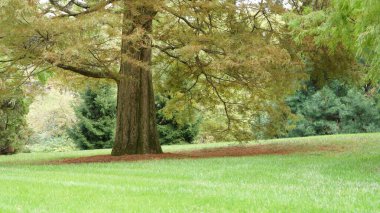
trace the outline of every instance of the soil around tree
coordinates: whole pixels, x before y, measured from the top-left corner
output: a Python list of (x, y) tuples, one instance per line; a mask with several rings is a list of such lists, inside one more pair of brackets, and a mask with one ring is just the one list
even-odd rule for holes
[(219, 148), (212, 148), (190, 151), (185, 151), (169, 153), (155, 154), (133, 155), (114, 156), (108, 155), (101, 155), (85, 157), (64, 159), (48, 162), (52, 164), (68, 164), (91, 163), (100, 163), (117, 162), (136, 161), (152, 160), (171, 159), (189, 159), (208, 158), (231, 157), (251, 156), (262, 155), (285, 155), (295, 153), (325, 152), (331, 151), (336, 152), (344, 151), (344, 147), (329, 145), (318, 146), (302, 145), (277, 145), (269, 144), (267, 145), (234, 146)]

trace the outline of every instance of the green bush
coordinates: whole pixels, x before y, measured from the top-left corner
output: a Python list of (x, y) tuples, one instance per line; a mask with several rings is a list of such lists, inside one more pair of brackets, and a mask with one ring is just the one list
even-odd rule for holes
[[(81, 149), (94, 149), (111, 148), (114, 141), (114, 132), (116, 121), (116, 101), (115, 90), (109, 86), (103, 86), (97, 89), (91, 89), (89, 88), (81, 95), (82, 103), (75, 109), (78, 121), (73, 128), (70, 128), (68, 132), (70, 137), (79, 145)], [(156, 114), (159, 139), (161, 144), (170, 144), (189, 143), (193, 142), (199, 131), (199, 120), (192, 123), (179, 124), (175, 119), (168, 119), (163, 115), (162, 110), (169, 99), (162, 95), (157, 95), (156, 100), (157, 114)]]
[(173, 144), (188, 143), (192, 143), (199, 132), (199, 126), (200, 120), (196, 120), (195, 122), (188, 122), (184, 124), (180, 124), (174, 119), (169, 119), (165, 117), (162, 111), (165, 107), (166, 103), (170, 98), (166, 96), (162, 95), (156, 95), (156, 103), (157, 113), (156, 117), (158, 126), (157, 125), (159, 136), (160, 144), (164, 145), (165, 144)]
[(75, 110), (78, 121), (75, 126), (68, 131), (70, 137), (83, 149), (94, 149), (111, 148), (114, 141), (114, 133), (116, 122), (116, 102), (115, 89), (109, 85), (105, 85), (95, 89), (88, 88), (81, 96), (82, 102)]
[(29, 141), (31, 142), (24, 148), (23, 152), (65, 152), (70, 151), (77, 150), (77, 146), (76, 145), (72, 140), (72, 139), (67, 136), (51, 137), (49, 137), (43, 134), (36, 134), (38, 135), (33, 135)]
[(377, 97), (367, 96), (363, 91), (356, 88), (351, 88), (341, 83), (335, 81), (325, 86), (321, 90), (317, 91), (314, 87), (309, 86), (307, 90), (299, 91), (295, 96), (288, 98), (288, 103), (293, 113), (296, 114), (296, 119), (290, 120), (290, 125), (294, 127), (288, 132), (287, 136), (292, 137), (318, 135), (336, 134), (343, 133), (360, 133), (380, 131), (380, 110)]
[(0, 97), (0, 154), (12, 154), (16, 152), (20, 151), (25, 144), (31, 131), (27, 128), (26, 117), (30, 101), (26, 98), (21, 90), (16, 90), (10, 95)]

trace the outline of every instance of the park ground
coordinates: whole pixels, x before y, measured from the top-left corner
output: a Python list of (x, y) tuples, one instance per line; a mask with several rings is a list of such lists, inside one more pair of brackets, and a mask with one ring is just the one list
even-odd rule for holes
[(155, 156), (147, 156), (109, 157), (110, 150), (100, 150), (54, 153), (39, 153), (19, 154), (11, 156), (0, 156), (0, 212), (380, 212), (380, 133), (371, 134), (341, 135), (256, 141), (244, 144), (233, 142), (205, 144), (163, 146), (166, 154)]

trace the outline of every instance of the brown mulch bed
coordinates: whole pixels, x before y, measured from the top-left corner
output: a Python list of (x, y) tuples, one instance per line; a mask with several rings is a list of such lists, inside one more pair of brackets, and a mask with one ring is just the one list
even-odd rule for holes
[(205, 158), (228, 157), (250, 156), (261, 155), (284, 155), (294, 153), (314, 152), (329, 151), (342, 151), (343, 147), (331, 146), (314, 146), (292, 145), (285, 145), (270, 144), (266, 145), (235, 146), (228, 147), (204, 149), (192, 151), (185, 151), (173, 153), (154, 154), (136, 155), (127, 155), (119, 156), (103, 155), (75, 158), (52, 161), (48, 163), (55, 164), (66, 164), (89, 163), (100, 163), (111, 162), (132, 161), (154, 160), (169, 159), (184, 159)]

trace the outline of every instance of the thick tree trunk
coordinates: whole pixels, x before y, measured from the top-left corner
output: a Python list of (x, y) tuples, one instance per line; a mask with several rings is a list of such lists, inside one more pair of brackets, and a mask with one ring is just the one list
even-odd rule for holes
[[(130, 12), (126, 11), (124, 15), (124, 20), (122, 50), (122, 56), (127, 58), (122, 58), (120, 73), (122, 77), (118, 82), (117, 113), (117, 123), (115, 139), (115, 143), (111, 155), (162, 153), (161, 147), (159, 143), (156, 122), (156, 113), (152, 80), (152, 75), (149, 67), (152, 55), (151, 44), (151, 40), (148, 34), (152, 32), (152, 22), (153, 12), (141, 7), (139, 15), (134, 15)], [(136, 41), (132, 42), (127, 37), (134, 33), (137, 28), (143, 29), (145, 33), (140, 42), (140, 46), (136, 46)]]

